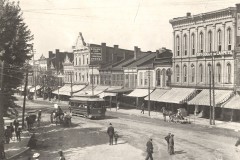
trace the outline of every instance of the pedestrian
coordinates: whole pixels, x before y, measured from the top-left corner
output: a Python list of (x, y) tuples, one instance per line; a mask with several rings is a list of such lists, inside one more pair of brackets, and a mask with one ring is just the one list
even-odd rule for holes
[(4, 134), (6, 141), (6, 142), (8, 145), (10, 141), (11, 131), (11, 130), (9, 126), (7, 126), (7, 128), (5, 130)]
[(13, 123), (10, 123), (10, 132), (11, 130), (10, 134), (10, 138), (12, 141), (14, 130)]
[(150, 138), (146, 145), (147, 147), (147, 156), (145, 160), (148, 160), (150, 157), (150, 160), (153, 160), (152, 153), (153, 155), (153, 148), (152, 139)]
[(107, 132), (109, 136), (109, 145), (113, 145), (113, 140), (114, 132), (114, 128), (110, 122), (108, 129), (107, 128)]
[(19, 126), (19, 122), (17, 118), (13, 121), (13, 122), (15, 134), (16, 134), (16, 132)]
[(117, 143), (119, 136), (117, 133), (117, 131), (114, 132), (115, 145), (117, 145)]
[(59, 160), (65, 160), (65, 158), (62, 151), (60, 151), (58, 152), (60, 157), (59, 156)]
[(170, 151), (169, 146), (169, 140), (171, 136), (171, 133), (167, 133), (169, 134), (165, 137), (165, 141), (166, 140), (168, 145), (167, 150), (169, 154), (169, 149)]
[(141, 113), (144, 114), (145, 107), (144, 106), (144, 101), (141, 106)]
[(21, 136), (22, 132), (21, 128), (18, 128), (16, 133), (17, 141), (21, 141)]
[(174, 154), (174, 136), (172, 133), (169, 139), (169, 154), (172, 155)]
[(116, 112), (118, 109), (119, 111), (120, 103), (121, 102), (117, 102)]
[(38, 126), (40, 126), (41, 116), (42, 112), (41, 114), (41, 110), (38, 111), (37, 122)]

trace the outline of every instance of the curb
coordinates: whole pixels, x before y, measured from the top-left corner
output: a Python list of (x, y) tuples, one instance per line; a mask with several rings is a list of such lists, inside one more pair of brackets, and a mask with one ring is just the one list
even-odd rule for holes
[(10, 160), (22, 154), (30, 149), (30, 147), (27, 147), (26, 149), (18, 153), (17, 154), (10, 157), (5, 160)]

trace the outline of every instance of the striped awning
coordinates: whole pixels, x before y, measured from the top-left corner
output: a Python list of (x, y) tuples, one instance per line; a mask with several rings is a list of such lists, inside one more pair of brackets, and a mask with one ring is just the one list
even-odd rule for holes
[[(199, 105), (210, 106), (210, 94), (208, 89), (205, 89), (203, 90), (196, 96), (190, 101), (189, 100), (188, 104), (193, 105)], [(231, 90), (214, 90), (215, 92), (215, 105), (219, 105), (219, 104), (223, 103), (229, 99), (233, 93), (233, 91)], [(211, 98), (211, 104), (213, 103)]]
[[(150, 100), (153, 101), (159, 101), (159, 98), (163, 95), (168, 91), (170, 90), (162, 89), (155, 89), (150, 95)], [(143, 100), (148, 100), (149, 97), (145, 97), (145, 99)]]
[[(144, 97), (148, 95), (149, 90), (147, 89), (136, 89), (134, 90), (129, 94), (125, 96), (134, 97)], [(154, 90), (150, 89), (150, 93)]]
[(169, 90), (158, 99), (159, 102), (174, 103), (180, 104), (185, 103), (191, 98), (193, 97), (196, 92), (196, 90), (192, 88), (171, 88), (173, 89)]
[(240, 110), (240, 96), (238, 95), (233, 96), (229, 101), (228, 101), (224, 104), (222, 106), (223, 108), (236, 109)]

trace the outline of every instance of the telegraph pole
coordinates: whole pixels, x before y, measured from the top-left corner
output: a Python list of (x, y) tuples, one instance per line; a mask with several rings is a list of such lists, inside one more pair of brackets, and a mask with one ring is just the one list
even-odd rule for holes
[(150, 117), (150, 108), (151, 110), (150, 105), (150, 68), (148, 68), (148, 113)]
[[(0, 142), (0, 153), (4, 153), (4, 143), (5, 139), (4, 132), (4, 126), (3, 111), (4, 106), (3, 99), (4, 101), (3, 94), (3, 82), (4, 66), (4, 60), (2, 60), (1, 65), (0, 83), (1, 90), (0, 95), (0, 99), (1, 97), (0, 102), (1, 102), (0, 105), (0, 139), (1, 137)], [(6, 158), (4, 157), (0, 157), (0, 159), (2, 158)]]
[(24, 119), (25, 115), (25, 111), (26, 97), (27, 90), (28, 80), (28, 66), (27, 64), (26, 77), (25, 81), (24, 94), (23, 106), (22, 115), (22, 128), (24, 128), (24, 121), (25, 117)]
[(212, 102), (211, 97), (212, 97), (211, 94), (212, 90), (211, 92), (211, 75), (212, 77), (211, 73), (211, 69), (209, 69), (209, 94), (210, 98), (209, 96), (210, 102), (210, 116), (209, 114), (210, 125), (212, 125), (212, 109), (211, 102), (212, 104), (211, 100)]
[(215, 80), (214, 76), (215, 78), (214, 73), (215, 75), (214, 69), (215, 65), (213, 60), (214, 56), (214, 54), (212, 51), (212, 85), (213, 95), (212, 94), (213, 98), (212, 115), (212, 124), (215, 125), (215, 91), (214, 87), (215, 89), (215, 83), (214, 85), (215, 81), (214, 78)]
[(92, 67), (92, 75), (91, 79), (92, 83), (92, 97), (94, 95), (94, 91), (93, 80), (93, 64)]
[(73, 87), (72, 80), (72, 72), (70, 72), (70, 76), (71, 84), (71, 94), (70, 94), (72, 98), (73, 90), (72, 85)]

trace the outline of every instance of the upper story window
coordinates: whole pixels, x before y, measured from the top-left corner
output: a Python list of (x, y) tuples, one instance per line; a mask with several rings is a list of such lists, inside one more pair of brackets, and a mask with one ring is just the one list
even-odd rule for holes
[(187, 55), (187, 36), (188, 35), (184, 34), (183, 41), (184, 55)]
[(185, 64), (183, 67), (183, 82), (187, 82), (187, 66)]
[(231, 28), (228, 28), (227, 31), (227, 40), (228, 50), (232, 50), (232, 45), (231, 47), (232, 41), (232, 32)]
[(201, 63), (199, 66), (199, 81), (202, 82), (203, 82), (203, 65)]
[(209, 31), (208, 34), (208, 41), (209, 45), (208, 48), (209, 46), (208, 51), (211, 52), (212, 50), (212, 45), (213, 47), (212, 42), (213, 42), (212, 39), (212, 31)]
[(176, 38), (176, 46), (177, 56), (180, 56), (180, 39), (178, 35)]
[(227, 83), (231, 83), (231, 64), (229, 62), (227, 65)]
[(79, 56), (79, 65), (81, 65), (81, 58)]
[(192, 55), (195, 55), (195, 36), (194, 32), (191, 36), (191, 45)]
[(221, 66), (219, 62), (217, 65), (217, 69), (216, 67), (217, 71), (217, 74), (216, 72), (217, 76), (216, 79), (217, 77), (217, 82), (220, 83), (221, 83)]
[(140, 85), (143, 85), (143, 74), (144, 73), (140, 72), (139, 77), (140, 81)]
[(210, 80), (212, 76), (212, 68), (211, 64), (208, 64), (208, 71), (207, 69), (208, 73), (207, 75), (208, 79), (207, 80), (210, 85), (211, 81)]
[(77, 56), (75, 60), (75, 64), (77, 67)]
[(204, 39), (203, 40), (204, 37), (202, 32), (200, 32), (199, 37), (199, 42), (200, 50), (201, 54), (203, 51)]
[(218, 30), (217, 35), (217, 39), (218, 51), (221, 51), (222, 47), (222, 34), (221, 30)]
[(191, 82), (194, 82), (195, 80), (195, 67), (192, 63), (191, 68)]
[(158, 68), (156, 72), (156, 76), (157, 84), (155, 85), (160, 86), (161, 82), (161, 70), (159, 69)]
[(83, 55), (83, 66), (85, 63), (85, 55)]
[(178, 64), (176, 67), (176, 82), (179, 82), (180, 80), (180, 68)]

